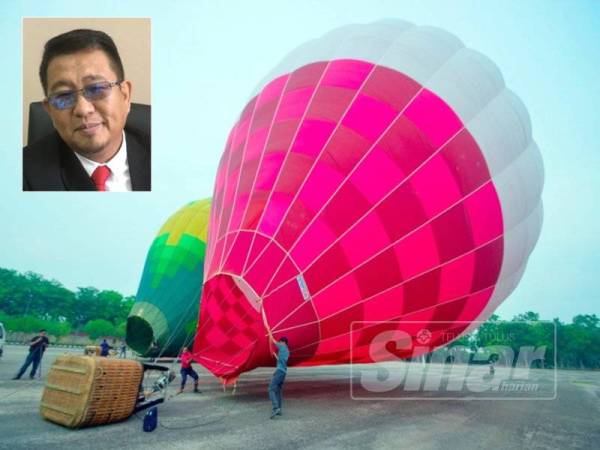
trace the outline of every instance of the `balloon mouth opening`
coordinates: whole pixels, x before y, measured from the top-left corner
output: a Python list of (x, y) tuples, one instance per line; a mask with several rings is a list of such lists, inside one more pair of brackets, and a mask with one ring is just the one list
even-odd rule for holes
[(245, 299), (256, 311), (260, 313), (262, 309), (262, 300), (258, 294), (254, 290), (244, 279), (239, 276), (233, 275), (229, 275)]
[(194, 349), (195, 359), (218, 377), (226, 379), (238, 376), (242, 372), (263, 364), (263, 360), (269, 357), (268, 334), (262, 313), (262, 300), (250, 285), (242, 277), (232, 274), (218, 274), (206, 282), (203, 289), (200, 318)]
[(127, 345), (137, 353), (143, 356), (145, 356), (151, 352), (153, 346), (154, 334), (152, 327), (145, 319), (136, 316), (132, 316), (127, 319), (126, 330), (126, 339)]

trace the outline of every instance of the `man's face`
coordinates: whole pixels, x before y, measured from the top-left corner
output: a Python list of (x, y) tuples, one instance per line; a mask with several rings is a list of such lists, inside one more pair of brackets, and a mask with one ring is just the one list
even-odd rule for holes
[[(59, 110), (44, 100), (44, 106), (60, 136), (71, 149), (90, 159), (100, 162), (104, 162), (112, 157), (120, 147), (122, 139), (122, 133), (130, 107), (131, 83), (125, 80), (121, 85), (112, 87), (108, 96), (102, 100), (90, 101), (79, 94), (74, 105), (70, 108)], [(76, 90), (98, 82), (117, 82), (117, 76), (111, 67), (109, 57), (101, 50), (94, 49), (56, 57), (50, 61), (47, 71), (47, 96), (62, 92)]]

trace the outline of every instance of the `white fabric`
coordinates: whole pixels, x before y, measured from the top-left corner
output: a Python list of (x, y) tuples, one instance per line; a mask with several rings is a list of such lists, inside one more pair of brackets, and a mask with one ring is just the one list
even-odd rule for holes
[[(408, 76), (443, 99), (459, 117), (478, 145), (485, 158), (491, 177), (500, 200), (504, 230), (504, 250), (502, 266), (494, 293), (478, 320), (486, 320), (500, 303), (513, 291), (523, 274), (528, 258), (540, 234), (543, 218), (541, 194), (544, 180), (544, 169), (540, 152), (532, 137), (531, 122), (525, 107), (517, 96), (505, 86), (501, 73), (492, 61), (475, 51), (466, 48), (458, 38), (438, 28), (415, 26), (407, 22), (388, 20), (365, 25), (351, 25), (337, 29), (294, 50), (256, 87), (252, 98), (270, 81), (312, 62), (339, 59), (358, 59), (391, 68)], [(473, 323), (468, 330), (478, 325)]]

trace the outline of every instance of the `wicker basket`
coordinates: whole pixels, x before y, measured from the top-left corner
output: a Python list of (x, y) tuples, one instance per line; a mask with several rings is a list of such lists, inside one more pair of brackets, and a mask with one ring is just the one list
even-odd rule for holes
[(93, 355), (99, 356), (100, 354), (101, 348), (98, 346), (89, 345), (84, 348), (84, 355), (95, 356)]
[(139, 388), (144, 373), (141, 363), (132, 360), (70, 355), (64, 355), (57, 358), (50, 370), (40, 406), (41, 415), (48, 420), (72, 428), (77, 428), (114, 422), (125, 419), (131, 415), (137, 401)]

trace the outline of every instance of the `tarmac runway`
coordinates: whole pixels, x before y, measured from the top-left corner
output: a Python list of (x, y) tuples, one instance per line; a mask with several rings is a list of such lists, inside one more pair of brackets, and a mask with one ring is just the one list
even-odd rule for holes
[(44, 358), (41, 379), (29, 380), (27, 372), (23, 380), (11, 380), (26, 356), (27, 346), (7, 346), (0, 362), (0, 449), (161, 449), (325, 449), (331, 448), (350, 449), (483, 449), (600, 449), (600, 372), (532, 369), (516, 375), (507, 368), (498, 367), (491, 379), (487, 367), (448, 367), (415, 363), (388, 363), (380, 365), (330, 366), (289, 369), (284, 389), (283, 415), (272, 421), (269, 417), (271, 406), (266, 392), (273, 368), (258, 369), (241, 376), (235, 392), (224, 392), (218, 380), (198, 365), (201, 394), (186, 392), (176, 396), (179, 377), (169, 387), (170, 399), (159, 407), (159, 426), (151, 434), (142, 431), (142, 412), (120, 423), (78, 430), (70, 430), (44, 420), (39, 413), (39, 405), (47, 373), (55, 357), (63, 353), (81, 351), (50, 348)]

